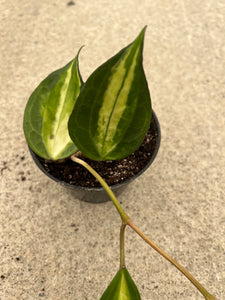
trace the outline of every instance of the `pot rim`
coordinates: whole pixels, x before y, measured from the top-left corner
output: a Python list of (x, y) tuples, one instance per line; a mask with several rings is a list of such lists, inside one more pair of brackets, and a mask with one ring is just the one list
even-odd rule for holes
[[(151, 157), (151, 158), (144, 168), (138, 173), (136, 174), (132, 177), (125, 181), (110, 186), (111, 189), (114, 190), (120, 187), (124, 186), (128, 184), (137, 178), (147, 170), (148, 168), (153, 162), (158, 152), (160, 146), (161, 140), (161, 134), (160, 125), (157, 117), (154, 111), (152, 109), (152, 119), (153, 117), (156, 123), (157, 130), (158, 136), (157, 134), (156, 144), (154, 152)], [(84, 187), (70, 184), (62, 181), (58, 179), (46, 171), (45, 169), (38, 159), (37, 160), (38, 155), (37, 155), (33, 152), (29, 146), (28, 147), (31, 155), (34, 161), (38, 167), (43, 173), (56, 182), (61, 185), (65, 187), (67, 187), (74, 190), (79, 190), (100, 192), (104, 191), (104, 187)]]

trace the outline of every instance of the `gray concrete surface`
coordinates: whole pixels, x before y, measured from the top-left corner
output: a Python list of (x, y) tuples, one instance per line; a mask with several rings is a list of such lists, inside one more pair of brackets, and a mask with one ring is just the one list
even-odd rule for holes
[[(73, 58), (81, 45), (86, 45), (80, 56), (80, 66), (84, 80), (100, 64), (134, 39), (144, 25), (148, 25), (145, 41), (144, 65), (151, 92), (153, 107), (161, 123), (162, 135), (161, 149), (152, 167), (124, 192), (120, 198), (123, 206), (135, 223), (159, 245), (183, 265), (211, 292), (219, 299), (225, 299), (225, 153), (225, 70), (225, 2), (221, 0), (154, 1), (140, 0), (127, 1), (123, 0), (108, 1), (104, 0), (75, 0), (75, 5), (66, 5), (69, 0), (29, 1), (0, 0), (0, 102), (1, 106), (0, 117), (1, 126), (0, 141), (1, 188), (0, 195), (0, 300), (24, 299), (81, 300), (99, 299), (107, 285), (117, 271), (119, 262), (119, 232), (120, 220), (111, 202), (95, 205), (81, 202), (69, 192), (52, 182), (39, 171), (31, 160), (23, 134), (22, 127), (23, 111), (29, 96), (38, 83), (52, 71), (64, 65)], [(143, 300), (172, 299), (203, 299), (197, 290), (172, 266), (160, 257), (129, 229), (126, 236), (126, 258), (127, 266), (139, 289)]]

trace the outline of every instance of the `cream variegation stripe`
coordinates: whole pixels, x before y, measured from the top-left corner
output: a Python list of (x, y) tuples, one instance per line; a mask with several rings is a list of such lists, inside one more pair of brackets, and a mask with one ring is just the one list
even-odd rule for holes
[(113, 72), (109, 80), (109, 84), (107, 89), (104, 95), (102, 105), (99, 111), (99, 117), (97, 127), (97, 147), (101, 153), (108, 153), (114, 149), (117, 145), (113, 139), (116, 133), (119, 122), (126, 108), (127, 103), (130, 89), (134, 78), (134, 74), (137, 58), (141, 46), (137, 47), (128, 71), (126, 67), (125, 68), (127, 58), (128, 58), (132, 50), (132, 46), (131, 46), (121, 61), (119, 61), (112, 71)]
[[(65, 99), (67, 95), (71, 77), (72, 71), (75, 60), (67, 70), (65, 75), (65, 79), (60, 89), (59, 99), (55, 105), (57, 106), (57, 110), (54, 117), (54, 122), (51, 122), (51, 129), (49, 123), (48, 126), (43, 126), (43, 131), (42, 133), (44, 138), (44, 142), (49, 155), (53, 159), (57, 159), (60, 155), (72, 142), (69, 135), (68, 130), (68, 121), (71, 112), (65, 109)], [(51, 107), (46, 108), (51, 110)], [(49, 117), (46, 117), (47, 122)], [(77, 78), (80, 77), (76, 74)], [(45, 118), (44, 116), (43, 120), (44, 122)], [(48, 113), (47, 111), (44, 113)], [(56, 88), (57, 90), (57, 85)]]

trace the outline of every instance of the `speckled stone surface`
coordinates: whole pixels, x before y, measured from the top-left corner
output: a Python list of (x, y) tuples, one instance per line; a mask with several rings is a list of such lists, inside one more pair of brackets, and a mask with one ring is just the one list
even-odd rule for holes
[[(1, 0), (0, 5), (0, 83), (0, 170), (0, 300), (48, 299), (53, 300), (94, 300), (99, 298), (119, 267), (119, 233), (120, 219), (111, 202), (95, 205), (79, 201), (76, 196), (51, 181), (36, 168), (29, 154), (22, 130), (23, 111), (28, 97), (41, 80), (54, 70), (64, 65), (74, 57), (81, 45), (86, 45), (80, 56), (80, 67), (84, 80), (99, 65), (135, 38), (144, 25), (148, 25), (145, 39), (144, 66), (151, 92), (153, 107), (161, 123), (162, 139), (160, 151), (153, 165), (120, 196), (121, 203), (136, 224), (160, 246), (184, 266), (212, 293), (220, 300), (225, 299), (225, 116), (225, 3), (221, 0), (154, 1), (140, 0), (127, 1), (123, 0), (108, 1), (104, 0), (75, 0), (73, 5), (68, 5), (69, 0), (27, 1)], [(203, 299), (199, 292), (172, 266), (158, 255), (128, 228), (126, 235), (126, 260), (128, 269), (139, 289), (143, 300), (177, 299), (182, 300)]]

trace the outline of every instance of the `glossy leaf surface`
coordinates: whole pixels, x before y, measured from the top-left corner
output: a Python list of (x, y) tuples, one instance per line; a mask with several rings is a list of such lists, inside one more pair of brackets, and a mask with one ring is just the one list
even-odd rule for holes
[(102, 296), (100, 300), (141, 300), (140, 295), (136, 286), (129, 273), (126, 268), (121, 268), (118, 272), (106, 290)]
[(145, 28), (144, 28), (134, 42), (129, 45), (97, 69), (88, 79), (77, 100), (69, 121), (69, 130), (71, 138), (77, 146), (85, 155), (94, 160), (114, 160), (124, 158), (136, 150), (143, 140), (150, 123), (151, 115), (151, 104), (149, 91), (142, 64), (143, 43)]
[(29, 99), (25, 109), (24, 120), (24, 131), (26, 139), (31, 149), (37, 154), (45, 159), (54, 160), (62, 159), (71, 155), (77, 151), (77, 148), (70, 138), (68, 131), (68, 121), (74, 106), (76, 100), (80, 92), (80, 89), (83, 83), (79, 73), (78, 60), (78, 54), (74, 59), (64, 67), (52, 73), (45, 79), (39, 85), (32, 94)]

